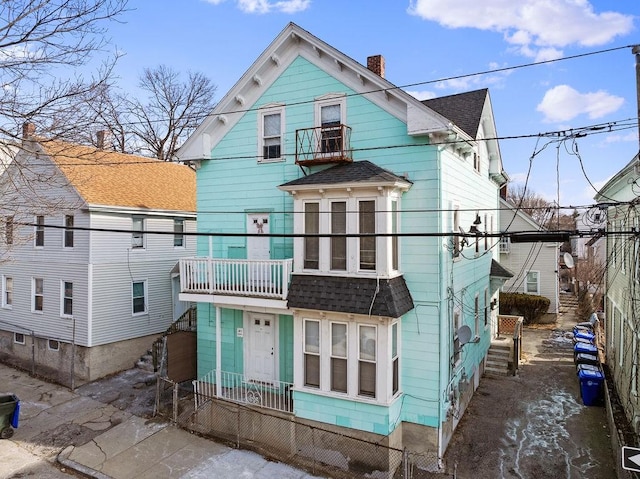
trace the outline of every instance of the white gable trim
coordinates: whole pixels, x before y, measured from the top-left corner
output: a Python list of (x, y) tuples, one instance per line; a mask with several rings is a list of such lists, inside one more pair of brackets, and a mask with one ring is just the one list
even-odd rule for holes
[(447, 130), (450, 126), (448, 120), (425, 106), (415, 98), (298, 26), (291, 22), (276, 38), (221, 100), (213, 111), (187, 140), (178, 152), (179, 159), (183, 161), (209, 158), (210, 151), (256, 102), (291, 63), (300, 56), (340, 81), (355, 92), (361, 94), (381, 108), (407, 124), (409, 134), (424, 134)]

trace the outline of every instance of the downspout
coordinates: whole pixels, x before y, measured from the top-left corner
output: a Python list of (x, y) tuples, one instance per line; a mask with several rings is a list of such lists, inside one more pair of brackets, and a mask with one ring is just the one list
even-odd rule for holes
[[(443, 438), (442, 437), (442, 423), (443, 419), (442, 414), (443, 407), (442, 400), (442, 369), (441, 371), (443, 348), (443, 320), (442, 316), (443, 310), (448, 312), (448, 308), (442, 308), (438, 307), (439, 348), (440, 350), (440, 364), (438, 378), (438, 457), (439, 462), (443, 454), (442, 447)], [(437, 158), (436, 172), (437, 190), (437, 196), (436, 203), (440, 212), (438, 216), (438, 231), (443, 231), (444, 224), (442, 210), (446, 209), (442, 203), (442, 194), (441, 196), (442, 180), (441, 167), (442, 163), (440, 153), (441, 149), (437, 148), (438, 153)], [(438, 264), (439, 268), (438, 274), (439, 279), (438, 284), (438, 298), (442, 301), (444, 274), (444, 259), (446, 255), (443, 253), (442, 238), (448, 241), (447, 237), (438, 238), (439, 246), (439, 260)], [(451, 361), (447, 361), (449, 365)]]

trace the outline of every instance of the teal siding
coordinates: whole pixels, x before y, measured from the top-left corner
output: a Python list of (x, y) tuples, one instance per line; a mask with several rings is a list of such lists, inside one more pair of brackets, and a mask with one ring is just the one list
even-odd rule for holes
[[(211, 160), (204, 161), (197, 175), (198, 227), (199, 232), (245, 232), (245, 211), (269, 211), (271, 233), (289, 233), (293, 231), (293, 200), (289, 194), (279, 191), (277, 186), (301, 176), (303, 171), (295, 164), (295, 130), (314, 126), (314, 99), (329, 93), (345, 92), (346, 96), (346, 124), (352, 128), (351, 141), (354, 160), (369, 160), (400, 175), (406, 174), (413, 184), (402, 200), (401, 230), (406, 233), (451, 231), (450, 203), (454, 202), (461, 209), (460, 224), (467, 230), (475, 218), (475, 208), (497, 208), (497, 189), (488, 179), (486, 164), (481, 175), (474, 171), (471, 163), (427, 144), (427, 137), (408, 137), (406, 124), (341, 83), (303, 58), (298, 56), (255, 104), (247, 107), (243, 116), (211, 152)], [(468, 378), (481, 362), (489, 346), (490, 330), (482, 328), (479, 342), (464, 345), (461, 368), (452, 371), (452, 306), (461, 305), (464, 322), (473, 329), (473, 299), (477, 291), (484, 307), (484, 289), (489, 286), (490, 253), (454, 262), (447, 248), (450, 239), (415, 236), (400, 238), (401, 268), (416, 307), (401, 319), (401, 386), (404, 396), (385, 406), (294, 391), (295, 413), (301, 417), (387, 435), (403, 420), (437, 428), (446, 417), (448, 390), (456, 385), (464, 371)], [(258, 107), (270, 104), (285, 104), (284, 161), (260, 164), (257, 158)], [(235, 328), (241, 327), (242, 313), (224, 310), (222, 320), (223, 368), (242, 373), (242, 338), (235, 338)], [(210, 371), (215, 360), (215, 308), (199, 305), (198, 366), (200, 373)], [(279, 316), (280, 379), (293, 382), (293, 321), (291, 316)], [(241, 237), (215, 237), (212, 242), (214, 257), (246, 258), (246, 240)], [(289, 238), (272, 238), (271, 258), (293, 258), (293, 241)], [(209, 239), (199, 238), (198, 255), (209, 254)], [(499, 228), (497, 215), (493, 227)]]

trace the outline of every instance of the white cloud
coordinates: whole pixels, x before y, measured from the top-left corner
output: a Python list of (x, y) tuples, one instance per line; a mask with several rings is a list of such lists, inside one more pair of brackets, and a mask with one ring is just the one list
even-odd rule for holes
[(431, 99), (436, 97), (437, 96), (434, 92), (426, 90), (418, 91), (412, 91), (408, 90), (405, 92), (411, 95), (417, 99), (421, 101)]
[(625, 135), (617, 134), (611, 134), (607, 135), (604, 142), (608, 144), (617, 143), (630, 142), (634, 142), (638, 141), (638, 133), (635, 131)]
[(587, 0), (484, 0), (480, 3), (475, 0), (460, 0), (453, 2), (446, 0), (411, 0), (408, 12), (427, 20), (435, 21), (448, 28), (474, 28), (502, 33), (507, 42), (517, 47), (516, 51), (531, 58), (550, 59), (563, 53), (558, 49), (573, 44), (587, 47), (606, 44), (619, 36), (629, 33), (633, 27), (633, 16), (610, 11), (596, 13), (592, 4)]
[[(311, 0), (282, 0), (278, 1), (262, 0), (236, 0), (237, 5), (240, 10), (246, 13), (252, 13), (261, 14), (273, 12), (279, 12), (291, 14), (306, 10), (311, 5)], [(226, 0), (204, 0), (214, 5), (218, 5)]]
[(596, 92), (581, 93), (567, 85), (559, 85), (547, 91), (536, 109), (545, 115), (544, 122), (558, 122), (569, 121), (580, 115), (585, 114), (591, 119), (596, 119), (608, 114), (614, 112), (620, 108), (624, 102), (624, 98), (613, 95), (601, 90)]

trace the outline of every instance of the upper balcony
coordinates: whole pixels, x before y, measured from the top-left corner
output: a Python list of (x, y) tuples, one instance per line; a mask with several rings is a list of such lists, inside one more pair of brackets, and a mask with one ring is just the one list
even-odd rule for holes
[(286, 300), (293, 267), (293, 259), (273, 260), (219, 259), (207, 257), (180, 258), (180, 292), (193, 294), (264, 298), (269, 299)]
[(318, 127), (296, 130), (296, 164), (308, 166), (338, 162), (352, 162), (352, 154), (350, 145), (351, 127), (341, 124), (330, 125), (326, 125)]

